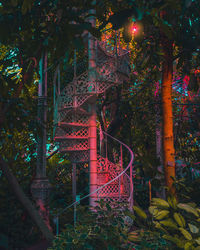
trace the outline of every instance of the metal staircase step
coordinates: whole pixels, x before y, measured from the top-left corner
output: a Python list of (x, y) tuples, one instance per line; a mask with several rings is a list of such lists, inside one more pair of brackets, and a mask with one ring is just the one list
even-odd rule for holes
[(88, 136), (77, 136), (73, 135), (75, 136), (58, 136), (53, 139), (56, 141), (64, 140), (68, 140), (73, 139), (71, 140), (78, 139), (85, 139), (83, 140), (88, 139)]
[(91, 93), (88, 89), (88, 92), (78, 93), (77, 93), (72, 96), (80, 96), (85, 95), (90, 97), (91, 96), (97, 93), (95, 92), (97, 91), (91, 91)]
[(69, 112), (73, 112), (74, 113), (87, 115), (89, 115), (87, 116), (92, 115), (84, 109), (79, 107), (77, 108), (73, 107), (69, 106), (71, 107), (64, 106), (59, 108), (58, 107), (58, 112), (61, 112), (65, 110), (69, 110)]
[(70, 123), (64, 122), (59, 122), (58, 125), (60, 127), (89, 127), (89, 124), (79, 123), (72, 123), (74, 122)]
[(79, 149), (75, 148), (70, 148), (72, 149), (68, 148), (63, 149), (65, 148), (61, 148), (60, 151), (63, 152), (72, 152), (83, 151), (87, 151), (90, 149), (86, 148), (77, 148)]
[[(110, 197), (108, 198), (115, 197), (119, 197), (119, 193), (108, 193), (104, 194), (99, 194), (99, 197)], [(128, 198), (130, 197), (126, 194), (122, 193), (120, 195), (121, 199), (123, 197), (127, 197)]]
[[(113, 181), (113, 182), (107, 185), (111, 186), (115, 186), (117, 181)], [(101, 185), (99, 185), (99, 187), (109, 182), (110, 181), (112, 180), (110, 180), (104, 183), (101, 183)], [(99, 180), (98, 176), (97, 175), (97, 180)], [(98, 174), (99, 176), (99, 173)], [(118, 182), (119, 182), (119, 181), (118, 180)]]

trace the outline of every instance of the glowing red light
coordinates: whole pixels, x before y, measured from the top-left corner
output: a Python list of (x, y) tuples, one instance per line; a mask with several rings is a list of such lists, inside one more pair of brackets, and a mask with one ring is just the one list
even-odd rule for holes
[(130, 30), (131, 34), (134, 35), (138, 30), (138, 26), (137, 28), (136, 24), (132, 24), (134, 25), (131, 25)]
[(194, 71), (195, 75), (196, 75), (200, 73), (200, 69), (197, 69)]
[(135, 32), (137, 31), (136, 27), (134, 27), (132, 31)]

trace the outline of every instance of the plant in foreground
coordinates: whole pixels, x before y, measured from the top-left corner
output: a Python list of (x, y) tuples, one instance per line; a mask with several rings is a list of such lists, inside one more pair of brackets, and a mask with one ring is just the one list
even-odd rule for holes
[(121, 208), (120, 203), (116, 203), (115, 209), (112, 209), (111, 205), (102, 201), (100, 201), (94, 212), (87, 209), (81, 212), (77, 223), (75, 227), (71, 225), (67, 225), (63, 231), (55, 240), (51, 249), (58, 249), (62, 250), (67, 249), (92, 249), (96, 250), (101, 249), (131, 249), (140, 250), (147, 249), (158, 250), (169, 249), (200, 250), (200, 209), (193, 203), (178, 203), (177, 199), (173, 196), (168, 196), (167, 201), (159, 198), (153, 198), (148, 213), (137, 206), (133, 206), (134, 213), (125, 208)]
[[(178, 203), (177, 199), (173, 196), (168, 196), (167, 201), (159, 198), (153, 198), (151, 204), (149, 208), (150, 218), (148, 218), (147, 214), (139, 208), (135, 207), (134, 209), (137, 215), (141, 218), (146, 221), (151, 218), (152, 223), (149, 224), (149, 228), (144, 226), (144, 232), (148, 232), (150, 229), (149, 234), (156, 235), (156, 232), (160, 233), (161, 237), (167, 241), (167, 242), (171, 242), (171, 248), (177, 249), (194, 250), (192, 249), (200, 250), (200, 210), (195, 203)], [(140, 237), (141, 232), (134, 236), (138, 239), (142, 238)], [(134, 238), (128, 237), (134, 242)]]
[(51, 249), (58, 249), (62, 250), (67, 249), (104, 249), (131, 249), (131, 242), (128, 241), (128, 232), (131, 224), (134, 218), (135, 218), (133, 214), (129, 212), (126, 208), (121, 209), (122, 207), (120, 203), (115, 203), (115, 209), (112, 209), (111, 205), (101, 200), (98, 206), (95, 207), (95, 212), (93, 212), (87, 208), (84, 208), (84, 211), (78, 212), (79, 216), (78, 220), (75, 227), (71, 225), (67, 225), (60, 235), (56, 238)]

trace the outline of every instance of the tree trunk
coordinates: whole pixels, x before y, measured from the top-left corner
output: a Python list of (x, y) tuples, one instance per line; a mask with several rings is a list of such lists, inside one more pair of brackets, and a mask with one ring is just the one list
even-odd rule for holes
[(166, 185), (169, 189), (170, 194), (171, 193), (175, 193), (175, 188), (173, 185), (174, 180), (170, 177), (175, 177), (175, 155), (174, 144), (173, 127), (173, 123), (172, 100), (172, 91), (173, 69), (173, 46), (172, 41), (169, 41), (164, 35), (161, 40), (162, 42), (162, 46), (164, 54), (164, 58), (162, 68), (162, 104), (163, 126), (163, 158), (165, 177)]
[(0, 166), (10, 185), (18, 199), (26, 210), (30, 216), (39, 228), (41, 231), (46, 240), (50, 242), (53, 240), (54, 236), (50, 230), (48, 228), (39, 214), (39, 213), (28, 198), (23, 191), (20, 186), (17, 180), (10, 170), (9, 169), (8, 164), (4, 161), (2, 157), (0, 157)]

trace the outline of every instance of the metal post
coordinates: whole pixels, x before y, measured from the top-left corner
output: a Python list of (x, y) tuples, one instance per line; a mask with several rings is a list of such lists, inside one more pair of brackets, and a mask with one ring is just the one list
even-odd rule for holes
[(130, 169), (130, 204), (129, 202), (130, 206), (130, 209), (132, 212), (134, 203), (133, 200), (133, 167), (131, 164)]
[[(96, 132), (97, 134), (96, 127), (96, 106), (95, 104), (91, 104), (91, 113), (90, 120), (89, 137), (90, 155), (90, 193), (94, 192), (97, 188), (97, 137)], [(94, 194), (90, 196), (90, 206), (96, 206), (97, 194), (98, 193), (94, 193)]]
[[(122, 145), (120, 145), (120, 159), (121, 171), (123, 171), (123, 152)], [(120, 179), (120, 196), (122, 192), (123, 193), (124, 190), (122, 189), (124, 189), (123, 184), (123, 176), (122, 176), (118, 179)]]
[(73, 82), (74, 80), (73, 91), (73, 105), (76, 109), (77, 106), (77, 102), (76, 89), (77, 74), (77, 69), (76, 54), (76, 49), (74, 52), (74, 75)]
[[(73, 198), (73, 202), (77, 201), (76, 200), (76, 163), (73, 163), (72, 178), (72, 188)], [(76, 203), (74, 206), (74, 227), (76, 223)]]
[(106, 172), (108, 172), (108, 138), (106, 134), (105, 138), (106, 146), (106, 150), (105, 148), (106, 152)]
[(121, 176), (119, 179), (119, 189), (118, 187), (119, 193), (119, 201), (121, 198)]
[[(54, 74), (53, 85), (53, 98), (54, 112), (54, 116), (53, 120), (54, 118), (53, 134), (53, 139), (55, 136), (55, 132), (58, 120), (58, 101), (60, 94), (60, 65), (58, 65)], [(57, 77), (58, 79), (58, 87), (57, 84)]]
[(31, 189), (33, 197), (38, 205), (40, 213), (48, 227), (50, 228), (48, 205), (48, 200), (50, 188), (50, 184), (46, 176), (46, 133), (47, 111), (47, 70), (46, 72), (47, 66), (47, 52), (42, 57), (39, 64), (40, 68), (40, 79), (38, 89), (38, 115), (39, 125), (40, 131), (38, 132), (37, 151), (37, 157), (36, 176), (31, 185)]
[(58, 66), (58, 87), (57, 91), (58, 93), (58, 97), (60, 94), (60, 63)]
[[(97, 138), (96, 117), (96, 97), (94, 92), (96, 92), (96, 43), (94, 39), (90, 33), (88, 35), (88, 69), (89, 67), (88, 79), (90, 83), (91, 89), (90, 87), (89, 91), (93, 92), (94, 96), (90, 104), (90, 110), (91, 114), (89, 124), (89, 147), (90, 153), (89, 151), (90, 161), (89, 167), (90, 183), (90, 193), (94, 192), (97, 188)], [(90, 206), (94, 207), (96, 204), (97, 197), (97, 193), (94, 193), (94, 194), (90, 196)], [(89, 21), (92, 25), (94, 28), (96, 24), (96, 21), (95, 16), (90, 16)], [(90, 15), (95, 14), (95, 10), (93, 8), (91, 11), (90, 9)], [(95, 0), (94, 3), (95, 5)]]

